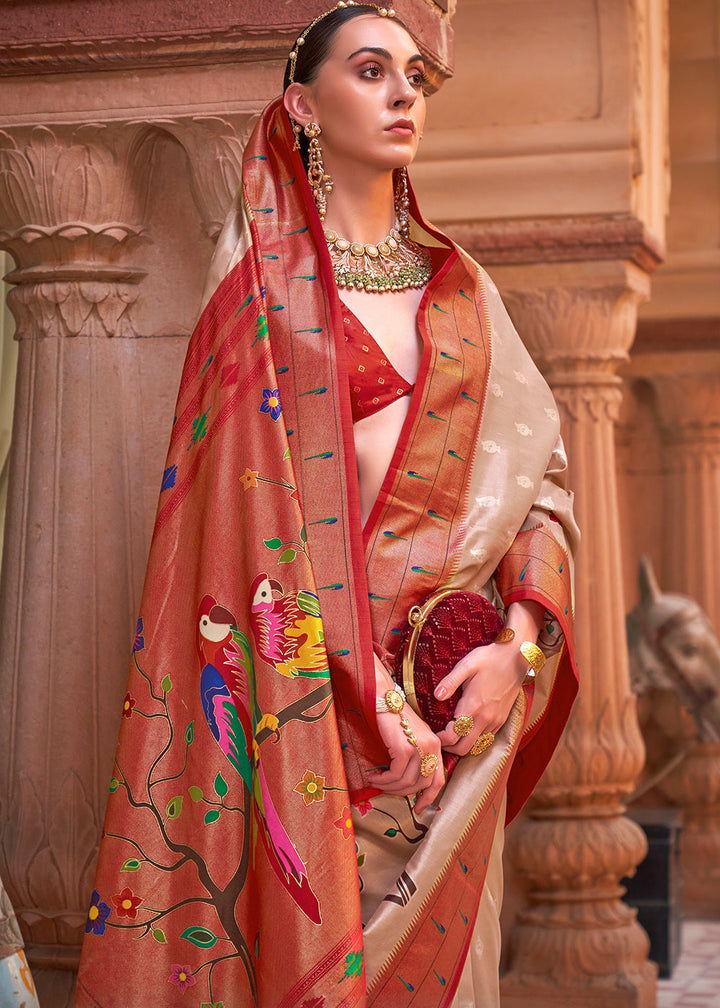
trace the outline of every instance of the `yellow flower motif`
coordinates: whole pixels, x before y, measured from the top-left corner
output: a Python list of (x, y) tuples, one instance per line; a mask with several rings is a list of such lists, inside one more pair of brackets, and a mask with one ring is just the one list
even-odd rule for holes
[(308, 770), (301, 781), (293, 789), (302, 795), (307, 807), (315, 801), (319, 802), (324, 800), (324, 794), (325, 780), (324, 776), (316, 776), (313, 772)]
[(258, 471), (254, 471), (249, 468), (246, 468), (245, 473), (240, 478), (240, 482), (242, 483), (244, 490), (257, 486)]

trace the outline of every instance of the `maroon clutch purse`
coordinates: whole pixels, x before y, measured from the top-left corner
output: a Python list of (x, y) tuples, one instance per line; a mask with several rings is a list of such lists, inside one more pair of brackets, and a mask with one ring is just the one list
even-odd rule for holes
[(393, 675), (396, 682), (403, 687), (407, 700), (413, 708), (436, 733), (441, 730), (453, 719), (458, 697), (455, 693), (441, 702), (434, 697), (435, 687), (470, 650), (493, 642), (504, 624), (498, 610), (481, 595), (471, 592), (444, 590), (433, 595), (421, 606), (413, 606), (408, 615), (408, 626), (397, 653)]

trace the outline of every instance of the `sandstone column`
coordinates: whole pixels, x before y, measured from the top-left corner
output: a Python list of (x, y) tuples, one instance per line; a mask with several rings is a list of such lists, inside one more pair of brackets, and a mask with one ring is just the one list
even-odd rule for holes
[[(629, 682), (625, 636), (614, 446), (614, 423), (621, 396), (617, 365), (625, 357), (634, 335), (637, 304), (648, 295), (648, 274), (657, 257), (639, 247), (626, 258), (614, 258), (608, 231), (607, 258), (491, 266), (491, 272), (528, 347), (551, 384), (559, 404), (583, 541), (577, 566), (576, 599), (580, 693), (563, 742), (530, 802), (528, 813), (513, 834), (509, 854), (515, 870), (526, 880), (530, 907), (520, 913), (511, 937), (509, 969), (502, 982), (502, 1008), (597, 1006), (654, 1006), (656, 966), (648, 962), (649, 939), (621, 898), (620, 878), (630, 873), (643, 857), (647, 846), (640, 828), (623, 815), (623, 803), (642, 767), (644, 754)], [(579, 239), (568, 223), (563, 242)], [(539, 225), (534, 241), (549, 240)], [(628, 238), (636, 227), (627, 221)], [(602, 228), (593, 232), (599, 243)], [(508, 251), (508, 260), (521, 255)]]
[[(19, 127), (0, 133), (0, 219), (7, 221), (0, 242), (15, 258), (9, 302), (16, 319), (19, 357), (0, 615), (1, 708), (7, 733), (0, 757), (0, 869), (22, 925), (42, 1004), (69, 1005), (104, 810), (132, 634), (188, 326), (174, 333), (151, 309), (167, 310), (156, 241), (164, 224), (148, 208), (159, 175), (170, 214), (187, 201), (177, 176), (196, 197), (196, 230), (215, 237), (238, 182), (241, 140), (250, 116), (236, 118), (178, 117), (175, 121)], [(194, 315), (208, 256), (187, 233), (188, 247), (197, 255)], [(143, 314), (137, 301), (147, 280), (146, 263), (157, 270)], [(185, 139), (192, 161), (168, 149)], [(166, 249), (168, 270), (174, 250)]]
[[(712, 349), (675, 350), (672, 354), (653, 353), (649, 349), (634, 355), (624, 374), (630, 379), (641, 379), (652, 391), (662, 465), (652, 481), (659, 494), (662, 520), (657, 530), (663, 547), (658, 554), (656, 571), (662, 592), (686, 595), (697, 601), (705, 612), (717, 636), (720, 631), (720, 522), (720, 395), (720, 358)], [(659, 798), (683, 810), (681, 858), (683, 873), (683, 909), (686, 916), (715, 918), (720, 910), (720, 745), (710, 741), (696, 744), (680, 765), (658, 783)], [(637, 459), (644, 447), (634, 441), (632, 423), (635, 414), (631, 408), (623, 432), (624, 450), (628, 458)], [(678, 342), (683, 337), (683, 322), (676, 323)], [(704, 642), (699, 636), (696, 646), (701, 650)]]

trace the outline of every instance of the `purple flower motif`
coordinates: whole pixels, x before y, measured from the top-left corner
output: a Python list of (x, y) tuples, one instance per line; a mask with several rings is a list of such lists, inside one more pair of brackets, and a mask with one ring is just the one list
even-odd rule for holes
[(144, 628), (143, 623), (143, 619), (141, 616), (137, 621), (135, 639), (133, 649), (134, 653), (144, 649), (145, 646), (143, 632)]
[(90, 907), (85, 925), (85, 932), (88, 933), (92, 932), (97, 935), (102, 935), (105, 931), (107, 918), (109, 917), (112, 908), (107, 904), (101, 901), (100, 893), (96, 890), (93, 890)]
[(175, 484), (177, 473), (177, 465), (172, 465), (164, 470), (161, 487), (161, 492), (176, 485)]
[(273, 420), (277, 421), (282, 412), (278, 389), (263, 389), (263, 401), (260, 406), (260, 412), (269, 413)]
[(191, 967), (177, 964), (173, 965), (170, 978), (171, 982), (175, 983), (179, 986), (181, 991), (184, 993), (187, 987), (194, 985), (196, 981), (192, 973)]

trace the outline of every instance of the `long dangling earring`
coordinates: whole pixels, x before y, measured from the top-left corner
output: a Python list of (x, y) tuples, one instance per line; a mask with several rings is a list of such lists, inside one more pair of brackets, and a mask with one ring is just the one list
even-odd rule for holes
[(406, 167), (401, 167), (398, 172), (397, 183), (395, 193), (395, 210), (398, 223), (398, 227), (403, 237), (409, 238), (409, 200), (407, 174)]
[(320, 219), (324, 221), (327, 204), (327, 195), (333, 190), (333, 182), (330, 176), (325, 172), (322, 156), (322, 150), (318, 140), (321, 130), (320, 126), (312, 122), (304, 126), (304, 132), (309, 141), (309, 155), (307, 175)]

